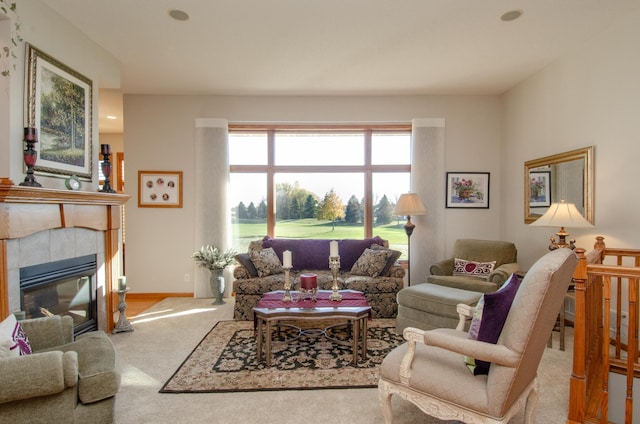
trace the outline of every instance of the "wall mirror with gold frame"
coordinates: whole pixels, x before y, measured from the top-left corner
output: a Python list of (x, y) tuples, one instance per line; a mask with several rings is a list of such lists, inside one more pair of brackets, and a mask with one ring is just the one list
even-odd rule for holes
[(551, 204), (564, 200), (568, 203), (574, 203), (579, 211), (590, 223), (594, 225), (594, 201), (593, 197), (594, 183), (593, 146), (578, 149), (525, 162), (524, 207), (525, 223), (529, 224), (535, 221), (546, 212)]

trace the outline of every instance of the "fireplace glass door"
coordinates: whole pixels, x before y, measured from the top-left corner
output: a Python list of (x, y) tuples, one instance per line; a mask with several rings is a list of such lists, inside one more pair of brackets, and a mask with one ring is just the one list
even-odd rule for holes
[(22, 309), (25, 313), (26, 318), (33, 318), (56, 315), (64, 315), (72, 317), (74, 322), (74, 333), (77, 335), (97, 328), (96, 313), (95, 288), (93, 288), (92, 280), (95, 274), (95, 255), (89, 255), (89, 260), (84, 264), (81, 258), (54, 262), (21, 269), (21, 291)]

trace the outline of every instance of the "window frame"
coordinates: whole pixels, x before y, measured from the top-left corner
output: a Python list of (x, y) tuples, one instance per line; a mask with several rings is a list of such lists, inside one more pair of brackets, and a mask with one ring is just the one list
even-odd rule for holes
[[(407, 132), (410, 137), (412, 128), (410, 123), (404, 124), (346, 125), (263, 125), (229, 124), (228, 133), (267, 133), (267, 165), (230, 165), (229, 173), (259, 173), (266, 174), (267, 182), (267, 234), (270, 238), (275, 236), (276, 219), (275, 207), (276, 195), (275, 174), (280, 173), (364, 173), (364, 194), (365, 206), (363, 223), (365, 238), (373, 237), (373, 191), (372, 182), (374, 173), (411, 173), (411, 164), (394, 164), (376, 165), (372, 164), (372, 137), (374, 133), (386, 132), (391, 133)], [(275, 165), (275, 134), (285, 132), (302, 132), (317, 133), (321, 132), (340, 133), (362, 132), (364, 140), (364, 165), (321, 165), (317, 166), (309, 165)]]

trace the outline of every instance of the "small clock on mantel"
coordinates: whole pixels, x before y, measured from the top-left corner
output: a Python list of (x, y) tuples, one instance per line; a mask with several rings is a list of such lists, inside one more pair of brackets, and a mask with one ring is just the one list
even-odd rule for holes
[(78, 177), (74, 174), (65, 179), (65, 185), (67, 189), (71, 190), (76, 191), (80, 190), (81, 186), (80, 179), (79, 181)]

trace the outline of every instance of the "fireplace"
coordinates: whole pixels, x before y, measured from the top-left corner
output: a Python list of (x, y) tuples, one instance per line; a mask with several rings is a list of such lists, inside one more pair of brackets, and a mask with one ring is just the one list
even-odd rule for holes
[(66, 315), (72, 317), (74, 322), (74, 334), (77, 335), (98, 329), (97, 312), (96, 287), (95, 279), (97, 266), (96, 254), (20, 268), (20, 288), (21, 308), (25, 313), (25, 318), (33, 318), (51, 315)]

